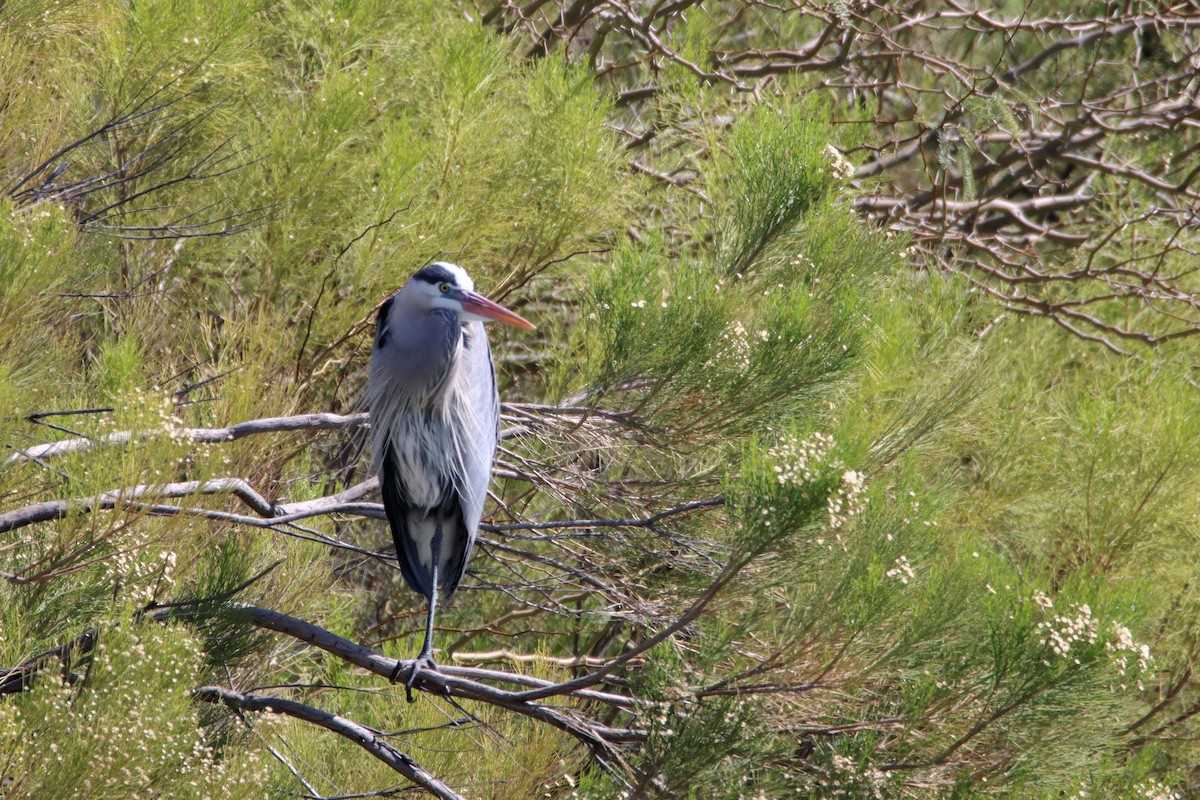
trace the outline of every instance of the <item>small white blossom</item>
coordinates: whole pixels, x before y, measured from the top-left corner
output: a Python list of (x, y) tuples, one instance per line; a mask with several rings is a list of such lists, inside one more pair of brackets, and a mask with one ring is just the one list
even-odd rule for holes
[(1181, 795), (1165, 784), (1152, 779), (1148, 779), (1134, 787), (1135, 795), (1146, 798), (1146, 800), (1180, 800)]
[(846, 181), (853, 177), (855, 173), (855, 167), (832, 145), (827, 145), (825, 149), (825, 154), (830, 158), (831, 166), (831, 171), (835, 178), (841, 181)]
[(1049, 647), (1057, 656), (1066, 657), (1073, 645), (1081, 643), (1095, 643), (1097, 636), (1097, 622), (1092, 616), (1090, 608), (1087, 604), (1077, 604), (1073, 606), (1074, 616), (1057, 615), (1050, 620), (1039, 623), (1037, 628), (1042, 634), (1041, 643)]
[(853, 470), (848, 470), (843, 473), (839, 488), (828, 500), (828, 510), (831, 528), (840, 529), (852, 518), (860, 513), (865, 506), (866, 483), (864, 474)]
[(1138, 671), (1144, 673), (1150, 668), (1152, 659), (1148, 645), (1135, 641), (1130, 630), (1119, 623), (1114, 621), (1111, 625), (1115, 639), (1106, 643), (1106, 649), (1110, 652), (1115, 654), (1114, 660), (1119, 676), (1124, 677), (1129, 669), (1129, 656), (1135, 656), (1138, 661)]
[(810, 483), (818, 476), (820, 467), (824, 466), (835, 443), (833, 437), (820, 432), (814, 432), (802, 440), (786, 439), (770, 449), (769, 454), (776, 463), (774, 470), (779, 484), (792, 484), (800, 486)]
[(721, 338), (728, 346), (727, 355), (736, 363), (744, 368), (749, 368), (751, 361), (751, 346), (748, 333), (744, 325), (740, 321), (735, 321), (721, 334)]
[(911, 579), (915, 578), (915, 573), (910, 564), (905, 556), (901, 556), (894, 560), (895, 566), (885, 573), (886, 577), (898, 579), (903, 584), (907, 585)]

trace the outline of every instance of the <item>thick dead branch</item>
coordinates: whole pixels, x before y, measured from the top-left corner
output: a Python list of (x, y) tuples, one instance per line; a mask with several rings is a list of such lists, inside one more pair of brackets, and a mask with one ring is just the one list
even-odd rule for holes
[(435, 796), (444, 800), (462, 800), (461, 796), (407, 755), (394, 747), (378, 732), (351, 720), (293, 700), (256, 694), (242, 693), (214, 686), (202, 686), (193, 691), (192, 697), (200, 702), (220, 704), (239, 710), (282, 714), (311, 723), (331, 731), (353, 742), (394, 770)]
[(68, 500), (47, 501), (0, 514), (0, 532), (6, 532), (37, 523), (64, 518), (71, 513), (83, 513), (131, 506), (146, 498), (167, 499), (209, 494), (233, 494), (257, 513), (266, 517), (276, 517), (276, 506), (264, 498), (247, 482), (239, 478), (220, 478), (203, 481), (174, 482), (160, 485), (145, 484), (108, 491), (91, 497)]
[(39, 673), (56, 663), (60, 664), (63, 674), (67, 674), (71, 666), (76, 660), (89, 654), (95, 646), (99, 633), (98, 629), (90, 629), (71, 641), (33, 656), (14, 668), (0, 669), (0, 695), (15, 693), (29, 689), (33, 680)]
[(69, 453), (85, 451), (100, 445), (126, 445), (137, 441), (150, 440), (167, 436), (199, 443), (223, 443), (254, 435), (302, 430), (319, 430), (338, 429), (368, 424), (368, 413), (346, 415), (321, 413), (251, 420), (223, 428), (148, 429), (139, 431), (120, 431), (93, 438), (79, 437), (25, 448), (7, 458), (5, 465), (38, 459), (47, 459)]
[[(83, 452), (99, 446), (118, 446), (165, 437), (202, 444), (219, 444), (237, 440), (248, 436), (308, 430), (336, 430), (369, 425), (369, 412), (360, 412), (351, 414), (317, 413), (255, 419), (220, 428), (153, 428), (136, 431), (119, 431), (94, 437), (82, 436), (21, 448), (4, 460), (4, 466), (30, 461), (45, 460), (71, 453)], [(553, 406), (523, 403), (504, 403), (501, 411), (516, 423), (501, 431), (501, 440), (515, 438), (553, 427), (558, 419), (571, 419), (576, 428), (582, 419), (592, 423), (636, 427), (636, 422), (629, 415), (580, 406)], [(59, 414), (84, 412), (51, 412), (30, 415), (31, 420)], [(88, 411), (111, 411), (111, 409), (89, 409)]]

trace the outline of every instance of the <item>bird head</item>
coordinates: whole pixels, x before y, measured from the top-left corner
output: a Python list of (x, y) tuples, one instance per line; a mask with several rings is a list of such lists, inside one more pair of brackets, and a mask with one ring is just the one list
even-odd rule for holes
[(498, 321), (521, 328), (532, 329), (534, 325), (515, 313), (475, 292), (473, 281), (461, 267), (447, 262), (436, 262), (419, 270), (410, 280), (406, 290), (411, 291), (431, 309), (445, 309), (451, 311), (463, 322), (481, 322)]

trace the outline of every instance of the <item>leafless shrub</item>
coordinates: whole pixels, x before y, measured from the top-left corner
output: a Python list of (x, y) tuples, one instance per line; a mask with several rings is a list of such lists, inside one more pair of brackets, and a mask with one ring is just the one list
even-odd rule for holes
[[(872, 132), (846, 155), (855, 161), (856, 211), (887, 229), (911, 237), (915, 257), (928, 266), (961, 275), (1010, 313), (1043, 318), (1117, 353), (1128, 354), (1200, 332), (1195, 266), (1197, 215), (1197, 83), (1200, 78), (1200, 19), (1195, 2), (1110, 4), (1104, 17), (1055, 12), (1044, 16), (1033, 3), (1020, 15), (1004, 15), (959, 2), (716, 3), (605, 0), (483, 4), (481, 18), (500, 29), (529, 39), (532, 58), (565, 47), (574, 59), (589, 60), (624, 112), (631, 169), (654, 176), (664, 188), (697, 191), (695, 162), (706, 156), (693, 131), (735, 114), (743, 105), (793, 93), (825, 93), (842, 108), (834, 113), (835, 123), (867, 121)], [(707, 102), (682, 110), (670, 102), (671, 69), (714, 87)]]

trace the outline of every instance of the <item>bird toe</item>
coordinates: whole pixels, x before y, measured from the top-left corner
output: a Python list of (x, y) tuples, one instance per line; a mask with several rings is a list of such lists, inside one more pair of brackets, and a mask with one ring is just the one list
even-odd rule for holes
[[(415, 702), (415, 697), (413, 693), (413, 688), (419, 674), (423, 671), (437, 672), (438, 668), (431, 655), (427, 654), (423, 654), (412, 662), (411, 670), (408, 678), (405, 683), (407, 701), (411, 703)], [(399, 664), (396, 670), (399, 671)]]

